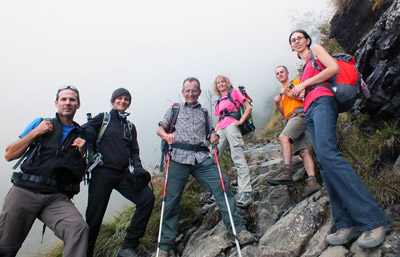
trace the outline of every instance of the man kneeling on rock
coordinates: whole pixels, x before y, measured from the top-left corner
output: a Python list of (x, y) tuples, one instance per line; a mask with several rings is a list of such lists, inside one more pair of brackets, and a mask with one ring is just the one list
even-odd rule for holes
[[(217, 165), (210, 157), (208, 149), (206, 146), (206, 138), (213, 144), (218, 144), (218, 136), (212, 126), (206, 126), (212, 122), (210, 116), (207, 111), (206, 116), (203, 109), (198, 101), (201, 92), (199, 79), (190, 77), (184, 80), (182, 92), (185, 102), (179, 105), (179, 112), (175, 124), (175, 131), (172, 133), (166, 133), (173, 119), (173, 106), (168, 109), (164, 117), (159, 123), (159, 127), (157, 134), (172, 147), (171, 157), (168, 175), (165, 202), (165, 206), (162, 223), (159, 257), (168, 256), (169, 252), (174, 246), (178, 230), (179, 210), (179, 206), (182, 193), (190, 174), (207, 188), (215, 197), (218, 206), (221, 212), (224, 223), (230, 234), (233, 234), (231, 224)], [(246, 230), (245, 223), (238, 213), (235, 198), (230, 188), (227, 177), (223, 173), (223, 179), (229, 204), (239, 243), (243, 245), (255, 242), (256, 238)]]
[(314, 163), (308, 148), (308, 141), (305, 135), (306, 129), (306, 125), (303, 104), (303, 99), (304, 95), (300, 95), (294, 99), (290, 92), (293, 87), (299, 84), (300, 80), (296, 79), (292, 81), (289, 80), (289, 73), (286, 66), (278, 66), (275, 70), (275, 75), (277, 79), (283, 86), (279, 95), (275, 96), (275, 103), (278, 109), (287, 122), (285, 127), (279, 136), (279, 140), (282, 150), (284, 163), (281, 169), (281, 173), (275, 178), (268, 179), (268, 183), (272, 185), (282, 185), (293, 186), (294, 182), (292, 176), (293, 172), (292, 167), (292, 154), (299, 154), (299, 155), (303, 161), (306, 172), (308, 176), (307, 184), (302, 194), (302, 198), (305, 198), (310, 195), (319, 190), (321, 187), (316, 180), (314, 168)]

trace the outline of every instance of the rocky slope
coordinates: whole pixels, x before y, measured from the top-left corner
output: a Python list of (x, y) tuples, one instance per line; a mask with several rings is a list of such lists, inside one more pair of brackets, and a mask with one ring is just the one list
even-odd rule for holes
[[(391, 257), (400, 256), (400, 233), (395, 231), (389, 231), (384, 242), (380, 247), (368, 250), (359, 249), (355, 240), (346, 245), (333, 247), (326, 244), (324, 239), (327, 234), (335, 231), (330, 212), (329, 199), (324, 188), (302, 201), (299, 197), (304, 184), (305, 174), (303, 165), (300, 158), (295, 157), (294, 161), (296, 186), (292, 189), (285, 186), (271, 186), (266, 182), (269, 178), (274, 176), (278, 173), (279, 165), (282, 161), (279, 143), (275, 141), (267, 144), (260, 144), (249, 147), (246, 152), (251, 173), (251, 180), (253, 188), (252, 196), (255, 201), (252, 206), (247, 209), (240, 209), (240, 214), (246, 221), (248, 230), (256, 234), (259, 242), (241, 248), (242, 256), (255, 257), (315, 257), (319, 256), (330, 257), (347, 257), (378, 256)], [(175, 256), (190, 257), (237, 256), (237, 251), (235, 246), (229, 239), (225, 228), (215, 203), (204, 205), (197, 216), (192, 219), (194, 226), (186, 233), (178, 236)], [(400, 221), (399, 206), (391, 210), (386, 211), (392, 220)], [(236, 181), (232, 180), (232, 189), (236, 190)], [(206, 194), (203, 201), (206, 202)]]

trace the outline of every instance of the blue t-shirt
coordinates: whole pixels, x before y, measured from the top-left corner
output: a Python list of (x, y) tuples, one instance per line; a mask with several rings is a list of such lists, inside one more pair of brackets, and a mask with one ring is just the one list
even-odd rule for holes
[[(31, 122), (19, 136), (21, 138), (28, 134), (30, 132), (34, 129), (41, 123), (42, 119), (43, 118), (37, 118)], [(66, 125), (63, 124), (63, 135), (61, 140), (61, 144), (63, 142), (71, 130), (75, 127), (74, 125), (70, 126)]]

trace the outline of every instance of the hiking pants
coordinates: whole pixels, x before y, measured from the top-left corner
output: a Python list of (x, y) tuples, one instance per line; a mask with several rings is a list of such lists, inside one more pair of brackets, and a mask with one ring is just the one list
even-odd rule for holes
[(94, 256), (93, 255), (96, 239), (99, 233), (102, 221), (108, 205), (109, 199), (113, 189), (115, 189), (127, 199), (136, 204), (136, 209), (129, 225), (122, 247), (135, 249), (139, 244), (139, 238), (143, 237), (154, 205), (154, 195), (151, 189), (147, 186), (139, 192), (133, 190), (132, 186), (127, 180), (128, 172), (124, 170), (117, 170), (99, 166), (95, 168), (89, 184), (88, 205), (86, 211), (86, 220), (89, 226), (89, 234), (88, 257)]
[(86, 256), (88, 235), (88, 227), (82, 216), (68, 197), (62, 193), (46, 194), (35, 193), (28, 190), (13, 186), (10, 190), (5, 198), (3, 208), (0, 217), (0, 256), (5, 257), (16, 256), (17, 253), (29, 232), (36, 218), (42, 221), (48, 227), (52, 230), (57, 237), (64, 241), (64, 246), (63, 257), (69, 257)]
[(347, 228), (354, 226), (358, 226), (361, 231), (367, 231), (381, 226), (386, 224), (388, 220), (357, 174), (346, 160), (342, 156), (337, 147), (337, 141), (336, 132), (337, 128), (338, 108), (336, 102), (332, 96), (323, 96), (315, 99), (306, 112), (306, 116), (307, 128), (313, 144), (315, 152), (321, 167), (320, 171), (330, 199), (333, 219), (338, 229)]
[(242, 135), (238, 127), (232, 122), (230, 125), (223, 129), (218, 130), (217, 133), (219, 136), (219, 140), (218, 149), (220, 156), (225, 149), (229, 144), (231, 154), (231, 158), (233, 162), (237, 172), (238, 190), (239, 193), (246, 192), (251, 192), (252, 190), (250, 179), (250, 173), (244, 153), (244, 146), (243, 142)]
[[(216, 202), (220, 210), (225, 225), (230, 233), (233, 234), (223, 190), (217, 166), (211, 158), (208, 158), (201, 163), (196, 163), (195, 165), (181, 164), (171, 160), (170, 165), (166, 193), (164, 211), (162, 223), (162, 231), (160, 245), (160, 249), (168, 251), (173, 248), (178, 231), (179, 212), (181, 196), (189, 176), (190, 174), (203, 185), (215, 196)], [(230, 208), (237, 233), (246, 229), (244, 221), (237, 212), (235, 197), (231, 191), (227, 177), (223, 173), (223, 178)]]

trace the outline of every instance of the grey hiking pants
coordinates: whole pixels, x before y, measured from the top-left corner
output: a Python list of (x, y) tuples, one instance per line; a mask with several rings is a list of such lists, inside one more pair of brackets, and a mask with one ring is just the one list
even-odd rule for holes
[(47, 194), (36, 193), (17, 187), (13, 186), (8, 193), (4, 200), (4, 204), (0, 216), (0, 256), (5, 257), (15, 256), (20, 248), (37, 217), (41, 221), (52, 230), (57, 237), (64, 241), (64, 246), (63, 257), (86, 257), (88, 238), (88, 226), (75, 206), (67, 196), (61, 193)]

